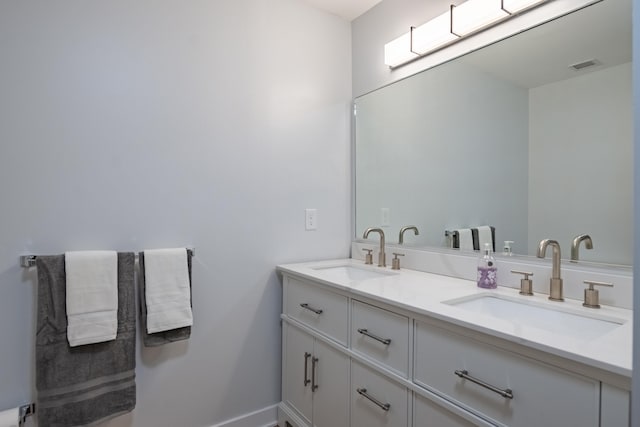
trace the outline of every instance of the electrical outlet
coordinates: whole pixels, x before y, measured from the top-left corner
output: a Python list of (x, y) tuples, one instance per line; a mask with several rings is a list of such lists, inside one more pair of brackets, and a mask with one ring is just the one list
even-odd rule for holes
[(306, 209), (305, 212), (305, 229), (308, 231), (316, 230), (317, 228), (317, 219), (318, 221), (317, 213), (317, 209)]
[(388, 208), (381, 208), (381, 226), (386, 227), (390, 226), (390, 209)]

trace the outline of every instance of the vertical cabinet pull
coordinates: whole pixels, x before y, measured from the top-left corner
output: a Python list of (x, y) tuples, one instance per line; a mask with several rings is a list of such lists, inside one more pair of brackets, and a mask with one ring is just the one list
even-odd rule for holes
[(390, 403), (383, 403), (377, 399), (367, 393), (367, 389), (365, 388), (357, 388), (356, 391), (361, 395), (385, 411), (389, 411), (390, 407)]
[(501, 389), (485, 382), (481, 380), (470, 375), (467, 370), (456, 370), (454, 373), (459, 377), (467, 380), (478, 385), (496, 393), (505, 398), (513, 399), (513, 391), (510, 389)]
[(357, 331), (361, 334), (371, 338), (385, 345), (390, 345), (391, 341), (391, 339), (387, 338), (382, 338), (369, 332), (368, 331), (367, 329), (363, 329), (357, 329)]
[(310, 353), (306, 352), (304, 354), (304, 387), (306, 387), (310, 382), (310, 380), (308, 378), (308, 360), (311, 355)]
[(313, 312), (319, 315), (323, 313), (323, 310), (321, 309), (316, 309), (312, 307), (308, 306), (310, 305), (306, 303), (301, 303), (300, 306), (305, 309)]
[(316, 370), (319, 359), (313, 356), (312, 361), (312, 370), (311, 389), (314, 393), (318, 388), (318, 386), (316, 382)]

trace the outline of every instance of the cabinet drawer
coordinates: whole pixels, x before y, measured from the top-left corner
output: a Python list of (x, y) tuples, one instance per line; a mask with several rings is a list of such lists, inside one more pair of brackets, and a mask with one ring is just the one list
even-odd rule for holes
[(414, 416), (413, 427), (472, 427), (477, 425), (469, 421), (441, 406), (419, 395), (415, 395), (414, 406)]
[(323, 333), (338, 342), (346, 346), (348, 335), (348, 298), (319, 287), (288, 277), (288, 284), (285, 291), (285, 313), (299, 321)]
[[(520, 427), (563, 426), (597, 427), (599, 423), (599, 382), (546, 365), (421, 322), (416, 322), (415, 339), (415, 356), (414, 383), (434, 391), (474, 412), (507, 425)], [(480, 381), (496, 389), (491, 390), (473, 381)], [(500, 390), (512, 394), (512, 399), (499, 394)], [(473, 377), (472, 379), (459, 377), (456, 373)]]
[(380, 308), (354, 300), (352, 304), (352, 314), (351, 337), (352, 349), (356, 352), (363, 354), (379, 362), (395, 372), (407, 378), (408, 374), (409, 354), (409, 322), (408, 318)]
[(408, 393), (407, 389), (364, 366), (352, 360), (351, 383), (351, 427), (407, 427), (408, 421)]

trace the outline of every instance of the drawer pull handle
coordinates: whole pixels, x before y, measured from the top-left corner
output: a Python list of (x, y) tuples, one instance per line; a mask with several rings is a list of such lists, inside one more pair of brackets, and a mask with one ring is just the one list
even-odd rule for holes
[(468, 370), (456, 370), (454, 373), (461, 378), (468, 380), (483, 387), (496, 393), (505, 398), (513, 399), (513, 391), (510, 389), (504, 389), (504, 390), (487, 383), (468, 374)]
[(361, 334), (369, 337), (375, 340), (380, 342), (385, 345), (390, 345), (391, 341), (391, 339), (387, 339), (381, 338), (375, 335), (370, 333), (367, 329), (363, 329), (357, 329), (357, 331)]
[(323, 313), (323, 310), (319, 309), (315, 309), (311, 307), (306, 303), (303, 303), (299, 305), (301, 306), (301, 307), (310, 311), (314, 312), (314, 313), (319, 315)]
[(311, 358), (311, 354), (307, 352), (305, 352), (304, 355), (304, 387), (305, 387), (312, 381), (308, 379), (308, 360), (310, 356)]
[(319, 387), (316, 383), (316, 368), (319, 361), (318, 357), (313, 357), (312, 360), (312, 373), (311, 388), (312, 392), (315, 392), (318, 388)]
[(372, 402), (385, 411), (389, 411), (391, 405), (388, 403), (383, 403), (377, 399), (371, 396), (367, 393), (367, 389), (363, 388), (357, 388), (356, 391), (361, 395)]

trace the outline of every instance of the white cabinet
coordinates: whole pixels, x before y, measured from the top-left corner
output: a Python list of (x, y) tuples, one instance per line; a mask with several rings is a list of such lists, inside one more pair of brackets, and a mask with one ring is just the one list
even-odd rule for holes
[(304, 282), (294, 278), (285, 277), (286, 287), (284, 306), (285, 314), (301, 322), (345, 346), (347, 345), (348, 329), (348, 297), (327, 290), (322, 287)]
[(601, 390), (601, 427), (626, 427), (630, 426), (630, 392), (603, 383)]
[(352, 403), (351, 418), (351, 427), (408, 427), (408, 411), (409, 391), (395, 382), (389, 380), (380, 374), (354, 361), (352, 365), (351, 399)]
[(306, 424), (318, 427), (348, 426), (349, 414), (349, 357), (341, 352), (290, 324), (284, 323), (284, 329), (283, 398), (287, 405), (296, 411)]
[(352, 304), (351, 341), (353, 351), (360, 353), (378, 362), (393, 371), (406, 378), (408, 377), (409, 354), (409, 320), (406, 316), (402, 316), (387, 310), (382, 309), (369, 304), (354, 300)]
[(549, 364), (527, 357), (519, 346), (492, 338), (492, 345), (482, 341), (484, 336), (404, 307), (396, 307), (380, 298), (372, 299), (318, 282), (284, 274), (282, 402), (279, 407), (280, 427), (438, 427), (500, 426), (519, 427), (626, 427), (630, 426), (629, 407), (629, 392), (588, 377), (588, 369), (580, 368), (581, 375), (571, 372), (572, 364)]
[(414, 402), (414, 408), (413, 427), (472, 427), (476, 425), (457, 414), (430, 400), (416, 394)]
[(587, 378), (510, 353), (426, 323), (417, 321), (415, 328), (415, 350), (416, 357), (414, 379), (416, 383), (480, 415), (506, 425), (522, 427), (561, 426), (599, 427), (600, 385), (598, 381)]

